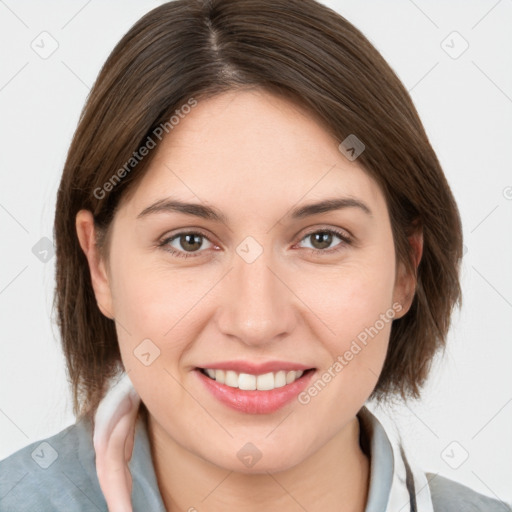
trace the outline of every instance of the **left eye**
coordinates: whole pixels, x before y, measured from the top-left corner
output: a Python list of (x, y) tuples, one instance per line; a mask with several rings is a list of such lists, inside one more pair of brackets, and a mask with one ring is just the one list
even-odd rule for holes
[[(311, 245), (310, 249), (314, 251), (325, 252), (329, 252), (332, 250), (338, 250), (338, 246), (341, 246), (345, 244), (350, 244), (350, 240), (348, 236), (341, 233), (337, 231), (331, 230), (321, 230), (310, 233), (303, 237), (301, 241), (311, 239)], [(341, 243), (337, 244), (334, 248), (330, 247), (332, 243), (335, 238), (339, 239)]]

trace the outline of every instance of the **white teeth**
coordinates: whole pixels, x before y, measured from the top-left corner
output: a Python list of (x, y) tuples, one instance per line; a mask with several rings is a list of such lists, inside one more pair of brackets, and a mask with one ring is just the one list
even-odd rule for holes
[(286, 375), (286, 383), (288, 384), (292, 383), (295, 379), (296, 375), (296, 372), (294, 371), (288, 371)]
[(281, 370), (277, 372), (271, 372), (257, 376), (245, 373), (238, 373), (232, 370), (208, 369), (204, 369), (205, 373), (211, 378), (222, 384), (243, 390), (270, 390), (282, 387), (293, 382), (302, 376), (304, 372), (302, 370), (292, 371), (288, 371)]
[(256, 380), (257, 380), (256, 376), (244, 373), (241, 373), (238, 378), (238, 385), (239, 389), (246, 390), (255, 390), (256, 388)]
[(224, 384), (225, 382), (225, 371), (223, 370), (215, 370), (215, 373), (213, 378), (218, 382)]
[(258, 390), (270, 390), (274, 389), (275, 385), (275, 381), (274, 374), (272, 372), (257, 376), (257, 381), (256, 386)]
[(286, 372), (282, 370), (276, 373), (274, 377), (274, 387), (277, 388), (282, 387), (286, 385)]
[(227, 370), (225, 376), (225, 380), (224, 384), (231, 387), (238, 387), (238, 375), (235, 371)]

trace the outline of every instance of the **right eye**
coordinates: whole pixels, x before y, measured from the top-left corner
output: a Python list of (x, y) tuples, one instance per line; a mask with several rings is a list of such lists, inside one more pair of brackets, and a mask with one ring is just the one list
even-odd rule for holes
[(206, 240), (213, 245), (211, 241), (203, 233), (188, 231), (183, 231), (176, 234), (171, 237), (167, 237), (159, 243), (159, 247), (168, 252), (174, 256), (187, 258), (191, 256), (196, 257), (194, 253), (203, 252), (198, 250), (203, 245), (203, 241)]

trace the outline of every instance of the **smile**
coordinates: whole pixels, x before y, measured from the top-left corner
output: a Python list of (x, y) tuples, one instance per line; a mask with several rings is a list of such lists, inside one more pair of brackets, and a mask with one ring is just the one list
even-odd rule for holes
[(271, 372), (259, 375), (255, 375), (246, 373), (239, 373), (232, 370), (212, 369), (205, 369), (200, 370), (212, 379), (227, 386), (244, 390), (272, 390), (293, 383), (303, 375), (304, 371), (300, 370), (294, 370), (288, 371), (282, 370), (275, 372)]
[(251, 370), (256, 373), (250, 373), (224, 368), (198, 368), (194, 371), (207, 390), (216, 400), (234, 410), (248, 414), (267, 414), (275, 412), (291, 402), (308, 386), (315, 372), (315, 368), (291, 369), (277, 369), (263, 373), (259, 370)]

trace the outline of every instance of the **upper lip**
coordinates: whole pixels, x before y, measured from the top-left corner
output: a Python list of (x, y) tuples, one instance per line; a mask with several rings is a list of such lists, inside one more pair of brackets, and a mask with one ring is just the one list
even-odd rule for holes
[(286, 371), (297, 370), (305, 370), (312, 369), (312, 366), (286, 361), (277, 361), (277, 360), (258, 363), (247, 361), (224, 361), (212, 363), (207, 363), (198, 367), (198, 368), (207, 369), (232, 370), (238, 373), (245, 373), (255, 375), (261, 375), (266, 373), (275, 372), (282, 370)]

